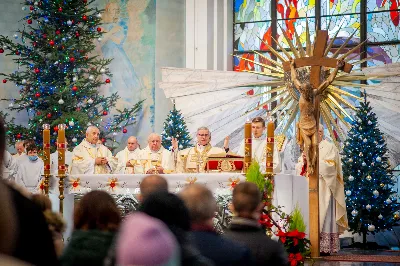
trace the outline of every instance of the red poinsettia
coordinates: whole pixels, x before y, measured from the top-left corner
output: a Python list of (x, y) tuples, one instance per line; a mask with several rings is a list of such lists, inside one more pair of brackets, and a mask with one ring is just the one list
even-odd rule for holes
[(305, 234), (304, 232), (300, 232), (296, 229), (287, 233), (286, 234), (287, 237), (289, 237), (293, 238), (293, 242), (294, 246), (297, 246), (298, 245), (298, 241), (299, 239), (303, 239), (305, 238)]
[(282, 231), (279, 231), (276, 235), (278, 236), (280, 241), (283, 243), (287, 242), (286, 241), (286, 233)]
[(264, 214), (260, 216), (259, 222), (260, 224), (266, 226), (267, 228), (271, 228), (273, 226), (273, 222), (272, 224), (270, 217), (268, 216), (270, 215)]
[(295, 253), (297, 254), (291, 253), (289, 255), (289, 262), (291, 266), (295, 266), (298, 265), (299, 262), (303, 261), (303, 257), (302, 257), (301, 253)]

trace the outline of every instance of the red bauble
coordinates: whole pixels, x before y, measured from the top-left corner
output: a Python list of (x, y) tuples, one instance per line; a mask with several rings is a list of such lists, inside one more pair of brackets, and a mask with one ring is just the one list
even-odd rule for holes
[(125, 127), (123, 130), (123, 133), (127, 133), (127, 129)]
[(105, 81), (106, 83), (110, 83), (111, 82), (110, 79), (106, 79)]
[(82, 18), (84, 21), (87, 21), (87, 16), (85, 15), (83, 15)]
[(61, 31), (60, 30), (56, 30), (55, 34), (56, 33), (58, 35), (62, 34), (61, 33)]
[(254, 95), (254, 90), (252, 89), (248, 91), (247, 90), (247, 95)]
[(28, 24), (32, 24), (32, 20), (30, 19), (28, 19), (27, 22)]
[(76, 32), (75, 35), (77, 37), (81, 36), (80, 35), (79, 32)]
[(41, 116), (41, 112), (39, 110), (36, 114), (39, 116), (40, 114)]
[(18, 55), (21, 53), (18, 51), (16, 51), (15, 54)]
[(105, 116), (109, 114), (108, 113), (107, 111), (103, 111), (103, 115)]
[(22, 136), (19, 132), (16, 136), (17, 139), (20, 139)]
[(30, 10), (34, 10), (34, 6), (30, 6)]
[(101, 140), (103, 143), (107, 141), (105, 140), (107, 139), (103, 138)]
[(45, 35), (44, 33), (42, 36), (43, 39), (46, 39), (47, 37), (46, 33)]
[(72, 64), (75, 60), (75, 58), (74, 57), (70, 57), (69, 60)]
[(0, 48), (0, 53), (4, 53), (4, 49)]
[(37, 42), (33, 42), (32, 44), (35, 48), (37, 46)]
[(6, 83), (8, 81), (5, 79), (3, 79), (3, 83)]
[(87, 3), (87, 0), (83, 0), (83, 3)]
[(52, 40), (48, 43), (52, 46), (56, 45), (55, 44), (54, 40)]
[(77, 86), (73, 86), (72, 89), (72, 91), (76, 92), (78, 89), (78, 87)]
[(49, 112), (47, 115), (47, 119), (48, 117), (50, 119), (52, 116), (51, 112), (50, 114)]
[(99, 27), (97, 29), (98, 32), (101, 32), (102, 29)]
[(56, 126), (52, 129), (56, 132), (58, 131), (58, 126)]
[(59, 7), (58, 10), (60, 12), (64, 11), (63, 10), (62, 7)]
[(40, 97), (40, 93), (38, 91), (36, 94), (35, 92), (35, 97), (39, 98)]
[(40, 69), (39, 68), (35, 68), (34, 71), (36, 74), (40, 73)]

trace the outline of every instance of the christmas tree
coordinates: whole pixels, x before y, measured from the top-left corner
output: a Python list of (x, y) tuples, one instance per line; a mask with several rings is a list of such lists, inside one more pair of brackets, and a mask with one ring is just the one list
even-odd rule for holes
[[(104, 32), (101, 26), (101, 11), (90, 6), (93, 1), (81, 0), (28, 0), (23, 3), (23, 9), (27, 14), (23, 17), (24, 25), (22, 30), (18, 30), (13, 39), (5, 36), (0, 36), (0, 53), (12, 57), (18, 68), (14, 73), (9, 74), (1, 73), (4, 77), (3, 83), (11, 82), (15, 84), (19, 91), (19, 97), (15, 99), (3, 99), (11, 102), (7, 108), (18, 112), (27, 111), (29, 120), (27, 126), (13, 124), (15, 120), (6, 116), (8, 139), (10, 144), (21, 139), (35, 139), (39, 146), (42, 142), (42, 124), (50, 124), (55, 133), (58, 130), (57, 125), (63, 123), (67, 125), (66, 135), (68, 142), (77, 145), (85, 136), (85, 131), (88, 125), (97, 125), (101, 132), (103, 143), (107, 139), (114, 139), (118, 132), (127, 133), (126, 127), (135, 123), (135, 116), (140, 110), (143, 102), (138, 102), (131, 108), (125, 108), (111, 113), (119, 97), (115, 92), (108, 97), (99, 95), (98, 87), (110, 85), (112, 75), (107, 67), (111, 60), (106, 60), (90, 53), (96, 48), (94, 42), (99, 40)], [(51, 137), (53, 144), (56, 138), (55, 134)]]
[(364, 95), (364, 102), (361, 102), (344, 146), (342, 160), (346, 199), (350, 231), (354, 233), (363, 234), (363, 242), (366, 243), (366, 236), (368, 232), (374, 233), (385, 229), (390, 229), (398, 220), (398, 215), (397, 211), (399, 207), (393, 186), (397, 180), (393, 175), (389, 164), (387, 147), (383, 136), (378, 127), (376, 114), (372, 112), (372, 108)]
[(171, 142), (172, 136), (178, 140), (179, 148), (181, 150), (187, 148), (191, 146), (190, 142), (191, 138), (187, 129), (185, 121), (180, 111), (176, 109), (175, 104), (174, 104), (173, 108), (168, 115), (164, 124), (162, 135), (162, 143), (163, 147), (170, 150), (173, 147)]

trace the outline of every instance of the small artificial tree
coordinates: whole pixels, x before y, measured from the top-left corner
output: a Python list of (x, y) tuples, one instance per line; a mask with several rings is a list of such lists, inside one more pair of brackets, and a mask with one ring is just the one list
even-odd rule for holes
[(387, 146), (383, 135), (379, 129), (376, 114), (373, 113), (365, 93), (364, 100), (357, 109), (356, 115), (344, 146), (342, 159), (343, 171), (347, 209), (349, 221), (350, 232), (363, 234), (363, 244), (366, 245), (366, 236), (368, 232), (374, 233), (385, 229), (391, 229), (394, 224), (398, 221), (398, 212), (399, 206), (396, 193), (393, 189), (396, 179), (393, 175), (389, 163)]
[[(13, 40), (5, 36), (0, 36), (0, 54), (5, 54), (13, 57), (13, 61), (17, 64), (17, 70), (10, 74), (1, 73), (5, 85), (9, 81), (15, 84), (19, 91), (19, 97), (15, 99), (2, 99), (10, 101), (8, 109), (16, 112), (27, 111), (29, 120), (27, 126), (14, 124), (14, 119), (6, 117), (8, 140), (10, 144), (23, 139), (35, 139), (38, 145), (42, 145), (42, 124), (50, 124), (54, 132), (58, 130), (57, 124), (67, 124), (66, 136), (68, 141), (77, 145), (85, 136), (85, 130), (88, 125), (94, 125), (98, 126), (103, 137), (103, 142), (107, 139), (114, 139), (118, 132), (127, 133), (126, 127), (135, 123), (135, 116), (142, 107), (142, 101), (138, 102), (131, 108), (125, 108), (116, 112), (110, 118), (111, 112), (119, 98), (118, 94), (114, 93), (107, 97), (100, 95), (98, 89), (101, 85), (109, 86), (111, 74), (107, 67), (111, 60), (101, 58), (92, 54), (95, 44), (105, 31), (101, 28), (101, 11), (90, 6), (95, 1), (79, 0), (25, 0), (22, 8), (27, 14), (23, 17), (24, 25), (22, 30), (18, 30)], [(54, 133), (51, 140), (54, 144), (56, 137)]]
[(177, 110), (174, 103), (173, 108), (168, 115), (164, 123), (162, 135), (162, 143), (163, 147), (170, 150), (172, 147), (172, 142), (171, 144), (172, 137), (176, 138), (178, 141), (180, 151), (181, 150), (185, 149), (191, 146), (190, 141), (191, 143), (191, 138), (188, 131), (184, 118), (179, 110)]

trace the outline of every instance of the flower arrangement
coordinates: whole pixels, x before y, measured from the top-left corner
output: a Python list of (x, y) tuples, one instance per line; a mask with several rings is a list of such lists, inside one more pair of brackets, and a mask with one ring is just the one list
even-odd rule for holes
[(290, 215), (287, 214), (282, 211), (282, 206), (274, 206), (272, 203), (272, 196), (274, 187), (272, 179), (266, 178), (260, 171), (259, 162), (253, 161), (246, 174), (246, 181), (255, 183), (262, 193), (265, 206), (262, 214), (260, 217), (259, 223), (263, 226), (269, 236), (275, 235), (279, 237), (279, 240), (284, 246), (289, 255), (289, 261), (291, 266), (304, 265), (304, 259), (310, 255), (310, 241), (305, 236), (306, 226), (299, 207), (297, 206)]

